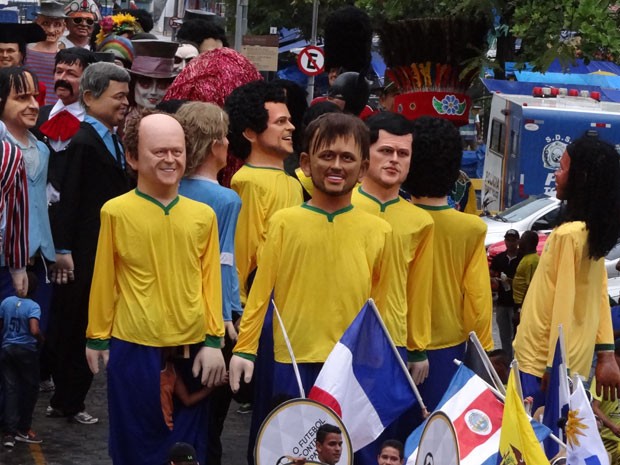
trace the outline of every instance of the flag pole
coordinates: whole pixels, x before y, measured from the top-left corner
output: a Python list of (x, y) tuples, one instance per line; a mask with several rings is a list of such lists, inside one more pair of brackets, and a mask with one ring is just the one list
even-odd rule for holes
[[(486, 385), (490, 391), (498, 397), (501, 401), (505, 403), (505, 395), (501, 393), (494, 387), (489, 384), (481, 378), (479, 377)], [(566, 444), (559, 439), (558, 437), (551, 433), (549, 437), (559, 445), (566, 447)], [(456, 358), (452, 361), (458, 366), (462, 365), (464, 363)], [(521, 387), (520, 378), (515, 379), (518, 387), (518, 391), (521, 391)], [(533, 418), (526, 412), (528, 419), (532, 420)], [(519, 392), (521, 397), (523, 393)], [(516, 364), (516, 360), (512, 362)], [(518, 375), (518, 369), (517, 371), (517, 377)], [(512, 371), (512, 364), (511, 369)]]
[(281, 329), (283, 334), (283, 337), (287, 347), (291, 360), (296, 379), (299, 389), (301, 398), (306, 398), (305, 391), (301, 379), (297, 363), (293, 352), (292, 347), (279, 312), (275, 303), (273, 299), (271, 301)]
[(485, 367), (490, 374), (495, 383), (497, 390), (501, 392), (505, 395), (506, 393), (500, 378), (492, 364), (487, 354), (477, 336), (476, 332), (472, 330), (469, 334), (471, 340), (479, 353), (483, 363)]
[(374, 301), (371, 297), (368, 301), (376, 316), (380, 324), (401, 367), (405, 373), (408, 381), (421, 408), (423, 418), (427, 418), (430, 414), (427, 409), (417, 388), (410, 374), (387, 329), (382, 319)]

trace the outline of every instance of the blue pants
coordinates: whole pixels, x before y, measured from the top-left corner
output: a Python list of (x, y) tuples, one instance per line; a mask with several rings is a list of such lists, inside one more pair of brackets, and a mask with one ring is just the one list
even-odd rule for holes
[(37, 401), (39, 389), (39, 354), (34, 347), (28, 347), (24, 345), (10, 345), (3, 348), (0, 354), (0, 365), (5, 396), (4, 411), (4, 417), (5, 433), (13, 434), (18, 431), (26, 434), (31, 428), (34, 409)]
[[(207, 400), (189, 408), (179, 402), (175, 402), (173, 416), (174, 427), (172, 432), (165, 423), (161, 407), (160, 390), (160, 375), (163, 359), (162, 348), (139, 345), (112, 338), (110, 348), (110, 357), (107, 368), (108, 384), (109, 424), (109, 451), (114, 465), (162, 465), (166, 463), (167, 452), (175, 442), (187, 442), (195, 447), (200, 463), (206, 463), (206, 451), (208, 416)], [(182, 376), (190, 393), (195, 390), (197, 381), (190, 375), (193, 358), (202, 345), (196, 344), (190, 350), (191, 358), (184, 362), (184, 366), (177, 368), (177, 376)]]

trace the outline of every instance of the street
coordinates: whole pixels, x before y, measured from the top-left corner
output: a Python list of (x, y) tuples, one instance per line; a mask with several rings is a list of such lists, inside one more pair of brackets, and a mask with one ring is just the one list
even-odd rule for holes
[[(95, 377), (86, 401), (87, 411), (101, 420), (96, 425), (84, 425), (68, 421), (64, 418), (49, 418), (44, 415), (52, 393), (40, 393), (34, 416), (33, 429), (43, 440), (42, 444), (26, 444), (18, 442), (11, 451), (0, 446), (0, 465), (111, 465), (107, 450), (108, 427), (105, 376), (101, 373)], [(228, 465), (236, 465), (246, 463), (247, 434), (249, 430), (251, 415), (235, 413), (239, 405), (233, 401), (226, 422), (222, 439), (224, 452), (222, 463)]]

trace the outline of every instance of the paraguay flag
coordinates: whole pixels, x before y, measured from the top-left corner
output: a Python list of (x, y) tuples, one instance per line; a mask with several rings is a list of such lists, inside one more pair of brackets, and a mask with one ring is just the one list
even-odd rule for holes
[(385, 428), (416, 402), (405, 365), (399, 357), (372, 301), (369, 300), (345, 332), (328, 357), (308, 397), (333, 409), (342, 419), (349, 433), (354, 451), (358, 451), (378, 437)]

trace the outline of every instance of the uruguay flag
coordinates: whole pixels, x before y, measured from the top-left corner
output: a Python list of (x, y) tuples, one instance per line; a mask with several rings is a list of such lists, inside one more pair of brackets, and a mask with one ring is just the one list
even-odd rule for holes
[[(563, 332), (560, 325), (554, 355), (553, 364), (548, 383), (545, 402), (545, 408), (542, 423), (551, 429), (552, 433), (556, 436), (562, 438), (562, 432), (558, 423), (565, 423), (566, 421), (569, 409), (569, 392), (567, 366), (564, 355), (563, 344)], [(552, 458), (559, 452), (559, 448), (558, 444), (550, 439), (546, 439), (544, 443), (545, 452), (548, 458)]]
[(566, 429), (567, 445), (567, 465), (609, 465), (609, 459), (597, 427), (595, 417), (589, 401), (586, 394), (581, 378), (577, 378), (574, 391), (570, 397), (570, 407)]
[(354, 452), (359, 450), (377, 438), (385, 428), (416, 402), (404, 364), (398, 357), (396, 350), (372, 302), (368, 301), (343, 335), (326, 360), (308, 397), (332, 408), (342, 419), (348, 431)]

